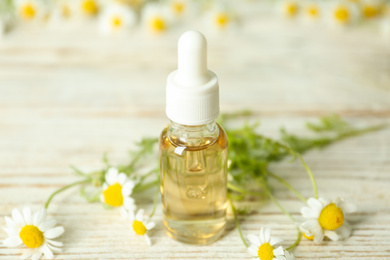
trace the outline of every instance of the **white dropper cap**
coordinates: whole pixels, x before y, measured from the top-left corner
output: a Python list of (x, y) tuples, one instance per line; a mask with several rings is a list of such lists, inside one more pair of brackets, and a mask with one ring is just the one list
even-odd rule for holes
[(200, 125), (209, 123), (215, 120), (219, 114), (219, 89), (217, 76), (212, 72), (207, 69), (207, 43), (205, 37), (198, 31), (191, 30), (183, 33), (178, 42), (178, 69), (169, 74), (167, 81), (166, 94), (166, 113), (169, 119), (177, 123), (185, 125)]

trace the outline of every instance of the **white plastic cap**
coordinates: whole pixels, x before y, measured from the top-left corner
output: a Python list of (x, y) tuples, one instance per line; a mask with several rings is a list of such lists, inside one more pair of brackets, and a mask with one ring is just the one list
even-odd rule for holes
[(207, 43), (205, 37), (198, 31), (191, 30), (183, 33), (178, 42), (178, 69), (169, 74), (167, 81), (166, 92), (166, 113), (169, 119), (177, 123), (185, 125), (200, 125), (209, 123), (215, 120), (219, 114), (219, 89), (217, 76), (212, 72), (207, 69)]

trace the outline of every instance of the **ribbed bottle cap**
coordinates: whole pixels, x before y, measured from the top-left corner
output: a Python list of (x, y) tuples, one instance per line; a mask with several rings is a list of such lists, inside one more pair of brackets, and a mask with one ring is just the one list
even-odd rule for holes
[(169, 119), (180, 124), (187, 125), (200, 125), (209, 123), (215, 120), (219, 114), (219, 89), (217, 76), (212, 72), (207, 69), (207, 43), (205, 37), (198, 31), (191, 30), (183, 33), (178, 42), (178, 69), (169, 74), (167, 81), (166, 92), (166, 113)]

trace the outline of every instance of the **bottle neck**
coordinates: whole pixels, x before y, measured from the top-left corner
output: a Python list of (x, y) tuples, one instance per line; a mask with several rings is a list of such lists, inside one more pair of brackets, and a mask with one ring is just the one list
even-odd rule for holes
[(218, 138), (219, 134), (219, 129), (218, 124), (214, 121), (210, 123), (201, 125), (192, 126), (179, 124), (175, 122), (171, 121), (168, 127), (167, 135), (171, 142), (177, 146), (193, 147), (206, 146), (212, 145)]

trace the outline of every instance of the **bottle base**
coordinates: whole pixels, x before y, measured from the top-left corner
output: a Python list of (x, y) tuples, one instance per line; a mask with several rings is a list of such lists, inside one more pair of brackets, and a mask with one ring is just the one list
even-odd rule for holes
[(165, 232), (166, 232), (168, 236), (178, 241), (189, 244), (200, 245), (207, 245), (212, 243), (218, 240), (223, 234), (225, 230), (226, 222), (226, 218), (222, 218), (210, 220), (193, 220), (189, 221), (181, 220), (171, 220), (165, 217), (164, 216), (163, 220)]

